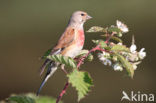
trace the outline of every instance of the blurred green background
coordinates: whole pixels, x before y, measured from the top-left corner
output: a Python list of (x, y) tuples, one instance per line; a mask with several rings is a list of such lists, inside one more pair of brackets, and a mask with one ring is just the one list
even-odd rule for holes
[[(80, 68), (90, 72), (91, 75), (94, 80), (94, 86), (89, 94), (86, 98), (81, 101), (81, 103), (108, 103), (115, 103), (113, 102), (119, 103), (121, 99), (123, 90), (129, 93), (132, 91), (136, 92), (139, 91), (142, 93), (156, 93), (156, 83), (155, 76), (156, 70), (155, 66), (156, 56), (155, 38), (156, 28), (156, 0), (67, 0), (7, 0), (0, 0), (0, 100), (5, 98), (14, 93), (19, 93), (36, 92), (41, 82), (41, 78), (39, 75), (39, 69), (44, 61), (38, 59), (44, 54), (44, 52), (48, 49), (54, 46), (61, 34), (64, 30), (67, 25), (69, 18), (74, 11), (78, 10), (82, 10), (87, 12), (94, 18), (86, 22), (84, 26), (86, 31), (90, 27), (96, 25), (105, 27), (115, 23), (117, 19), (123, 21), (129, 26), (130, 32), (123, 37), (125, 44), (130, 45), (132, 35), (135, 35), (136, 41), (137, 46), (138, 44), (138, 50), (144, 47), (146, 48), (147, 56), (139, 66), (135, 73), (134, 80), (124, 76), (126, 74), (123, 72), (116, 72), (112, 70), (112, 68), (107, 67), (102, 64), (96, 59), (91, 63), (87, 63)], [(49, 80), (41, 92), (42, 95), (47, 95), (57, 97), (64, 85), (67, 79), (63, 72), (59, 69)], [(67, 92), (62, 98), (65, 103), (75, 103), (77, 99), (76, 92), (74, 88), (70, 87)], [(90, 34), (86, 33), (86, 37), (85, 48), (90, 49), (93, 45), (91, 40), (100, 38), (99, 34)]]

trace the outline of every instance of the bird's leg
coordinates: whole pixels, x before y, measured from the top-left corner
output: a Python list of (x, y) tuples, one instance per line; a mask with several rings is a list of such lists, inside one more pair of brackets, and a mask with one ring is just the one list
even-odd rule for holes
[(62, 63), (61, 68), (65, 74), (69, 74), (68, 73), (65, 69), (64, 67), (66, 66), (63, 64)]

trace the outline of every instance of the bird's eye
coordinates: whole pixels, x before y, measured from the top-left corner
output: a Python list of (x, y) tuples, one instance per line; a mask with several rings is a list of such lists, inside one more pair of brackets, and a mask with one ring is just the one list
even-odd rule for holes
[(81, 16), (82, 16), (86, 15), (82, 13)]

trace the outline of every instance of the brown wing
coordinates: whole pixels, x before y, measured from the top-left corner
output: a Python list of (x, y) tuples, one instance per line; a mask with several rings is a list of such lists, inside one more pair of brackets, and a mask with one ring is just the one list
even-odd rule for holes
[[(50, 54), (51, 55), (55, 54), (55, 55), (60, 53), (64, 48), (71, 44), (74, 39), (75, 34), (75, 30), (74, 29), (70, 27), (71, 28), (67, 28), (59, 40), (57, 44), (52, 50)], [(47, 58), (41, 68), (41, 71), (40, 76), (44, 71), (45, 67), (51, 62), (52, 62), (52, 61), (48, 59)]]
[(70, 27), (68, 27), (63, 34), (59, 40), (57, 44), (53, 49), (51, 53), (52, 54), (57, 54), (63, 50), (63, 49), (69, 45), (70, 45), (70, 42), (71, 44), (74, 39), (75, 33), (75, 29), (74, 29)]

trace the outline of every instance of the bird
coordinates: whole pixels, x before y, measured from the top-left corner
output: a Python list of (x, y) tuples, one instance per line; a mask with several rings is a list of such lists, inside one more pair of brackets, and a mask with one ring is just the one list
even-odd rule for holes
[[(73, 58), (77, 56), (79, 54), (83, 47), (85, 39), (84, 31), (84, 27), (83, 26), (86, 21), (92, 18), (92, 17), (85, 12), (83, 11), (75, 11), (71, 16), (69, 20), (68, 24), (65, 30), (56, 44), (52, 50), (51, 50), (49, 55), (55, 55), (59, 54), (65, 56), (67, 56)], [(44, 78), (37, 92), (37, 94), (38, 96), (42, 88), (45, 84), (49, 78), (50, 77), (52, 76), (57, 69), (59, 65), (60, 64), (56, 62), (49, 59), (46, 59), (42, 66), (41, 67), (41, 71), (45, 71), (44, 70), (47, 66), (47, 71)], [(42, 75), (42, 72), (41, 73)]]

